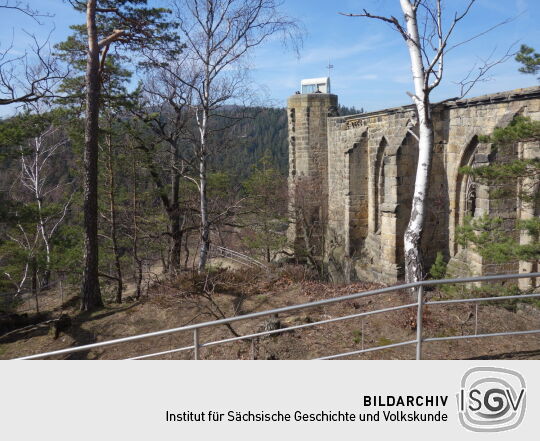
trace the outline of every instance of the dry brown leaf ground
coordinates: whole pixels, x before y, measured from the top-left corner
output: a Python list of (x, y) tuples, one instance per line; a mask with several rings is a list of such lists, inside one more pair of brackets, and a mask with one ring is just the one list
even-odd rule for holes
[[(141, 300), (120, 305), (109, 304), (102, 310), (89, 314), (81, 314), (77, 309), (77, 298), (69, 297), (62, 310), (72, 318), (72, 326), (55, 340), (48, 324), (0, 337), (0, 358), (6, 359), (207, 321), (226, 316), (239, 315), (374, 289), (381, 286), (369, 283), (357, 283), (339, 286), (316, 281), (301, 267), (290, 266), (267, 273), (247, 270), (218, 270), (209, 279), (190, 274), (155, 284)], [(201, 349), (201, 359), (309, 359), (361, 349), (390, 344), (415, 339), (415, 310), (407, 309), (370, 316), (364, 319), (356, 318), (261, 338), (254, 342), (240, 341)], [(424, 359), (470, 359), (475, 358), (540, 359), (540, 334), (521, 336), (511, 336), (428, 343), (424, 344)], [(281, 326), (288, 327), (412, 302), (407, 292), (395, 292), (325, 306), (279, 316)], [(491, 303), (479, 305), (478, 333), (540, 329), (540, 309), (537, 303), (527, 302), (506, 304)], [(77, 353), (59, 358), (84, 359), (120, 359), (192, 345), (192, 334), (184, 332)], [(475, 333), (474, 304), (428, 306), (424, 316), (425, 335), (440, 337)], [(205, 329), (200, 332), (200, 343), (232, 337), (234, 332), (241, 335), (260, 331), (265, 328), (266, 318), (232, 324), (232, 330), (224, 326)], [(350, 359), (413, 359), (416, 346), (411, 345), (346, 357)], [(59, 316), (58, 293), (52, 290), (43, 294), (42, 304), (49, 317)], [(159, 357), (163, 359), (189, 359), (193, 354), (191, 350)], [(427, 295), (436, 299), (449, 294), (431, 291)]]

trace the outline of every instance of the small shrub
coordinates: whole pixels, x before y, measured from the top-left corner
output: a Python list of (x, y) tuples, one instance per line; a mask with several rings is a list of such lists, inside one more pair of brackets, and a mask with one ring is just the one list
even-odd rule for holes
[[(483, 286), (468, 286), (465, 284), (453, 284), (443, 285), (439, 287), (440, 299), (455, 299), (512, 296), (521, 294), (520, 288), (516, 285), (508, 285), (496, 283), (490, 283)], [(505, 300), (501, 299), (500, 301), (495, 301), (481, 302), (482, 305), (489, 305), (503, 307), (508, 310), (516, 312), (518, 303), (529, 303), (529, 299), (515, 299)]]
[(431, 267), (429, 273), (432, 278), (436, 280), (442, 279), (446, 277), (447, 264), (444, 260), (444, 256), (443, 256), (442, 252), (437, 252), (435, 261)]

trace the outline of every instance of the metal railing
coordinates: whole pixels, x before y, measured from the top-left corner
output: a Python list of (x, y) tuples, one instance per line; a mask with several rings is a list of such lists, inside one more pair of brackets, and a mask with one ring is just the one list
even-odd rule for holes
[(213, 245), (210, 249), (210, 253), (211, 257), (222, 257), (243, 265), (251, 267), (258, 267), (264, 269), (268, 269), (265, 265), (257, 260), (251, 257), (233, 250), (221, 246)]
[[(333, 359), (402, 346), (416, 344), (416, 359), (422, 359), (422, 347), (425, 342), (445, 341), (463, 339), (492, 337), (510, 335), (523, 335), (540, 333), (540, 329), (524, 331), (514, 331), (483, 334), (423, 338), (423, 309), (425, 305), (436, 305), (460, 303), (475, 303), (495, 301), (503, 301), (515, 299), (540, 298), (540, 293), (477, 298), (425, 301), (424, 287), (452, 284), (497, 281), (524, 278), (540, 278), (540, 273), (497, 275), (456, 279), (428, 280), (388, 287), (374, 290), (306, 303), (196, 324), (122, 338), (23, 357), (18, 359), (35, 359), (67, 354), (160, 336), (184, 332), (193, 332), (193, 344), (175, 349), (135, 356), (129, 359), (143, 359), (192, 350), (194, 359), (199, 359), (202, 348), (243, 340), (253, 342), (257, 338), (268, 335), (285, 333), (300, 329), (361, 317), (409, 308), (417, 307), (416, 339), (321, 357), (318, 359)], [(235, 337), (202, 343), (199, 332), (201, 329), (219, 326), (252, 319), (308, 309), (395, 291), (416, 289), (416, 302), (370, 311), (364, 312), (308, 323), (272, 330), (263, 331)]]

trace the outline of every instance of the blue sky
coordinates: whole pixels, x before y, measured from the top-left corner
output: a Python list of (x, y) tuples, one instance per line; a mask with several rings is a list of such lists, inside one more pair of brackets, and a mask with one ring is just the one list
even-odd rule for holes
[[(283, 10), (286, 14), (300, 19), (306, 32), (299, 58), (275, 39), (258, 48), (249, 59), (253, 81), (265, 89), (273, 105), (285, 105), (286, 98), (298, 90), (301, 78), (326, 76), (329, 59), (334, 66), (331, 75), (333, 92), (338, 94), (341, 104), (363, 108), (368, 111), (411, 103), (405, 91), (412, 90), (408, 53), (401, 37), (386, 24), (363, 18), (351, 18), (340, 16), (337, 12), (359, 12), (364, 8), (375, 14), (400, 16), (399, 0), (284, 0)], [(505, 53), (512, 43), (525, 43), (540, 50), (540, 0), (479, 0), (456, 31), (454, 41), (462, 41), (510, 17), (516, 17), (513, 21), (453, 51), (448, 55), (444, 81), (434, 94), (432, 99), (436, 100), (457, 96), (460, 90), (456, 84), (473, 66), (493, 53), (495, 58)], [(0, 41), (3, 49), (13, 40), (13, 50), (22, 54), (29, 41), (23, 30), (34, 33), (42, 38), (52, 30), (52, 43), (63, 40), (69, 33), (69, 24), (84, 22), (84, 17), (71, 9), (70, 5), (61, 0), (29, 0), (30, 5), (55, 15), (49, 19), (42, 19), (42, 25), (38, 25), (29, 18), (17, 13), (1, 11)], [(513, 59), (492, 69), (489, 81), (478, 84), (468, 95), (472, 96), (536, 85), (537, 81), (534, 76), (520, 74), (517, 70), (519, 66)], [(459, 10), (466, 4), (466, 0), (449, 0), (447, 12)], [(9, 109), (1, 109), (4, 115)]]

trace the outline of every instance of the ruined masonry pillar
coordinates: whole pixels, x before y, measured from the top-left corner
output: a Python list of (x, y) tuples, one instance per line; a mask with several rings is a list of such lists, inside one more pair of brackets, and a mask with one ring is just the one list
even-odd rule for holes
[(288, 238), (290, 243), (296, 250), (303, 245), (301, 238), (303, 227), (297, 218), (299, 208), (315, 223), (324, 224), (327, 217), (328, 203), (328, 171), (327, 118), (331, 116), (337, 116), (338, 95), (319, 93), (311, 94), (294, 94), (288, 100), (288, 107), (289, 173), (288, 183), (289, 187), (289, 208), (292, 221), (288, 231)]

